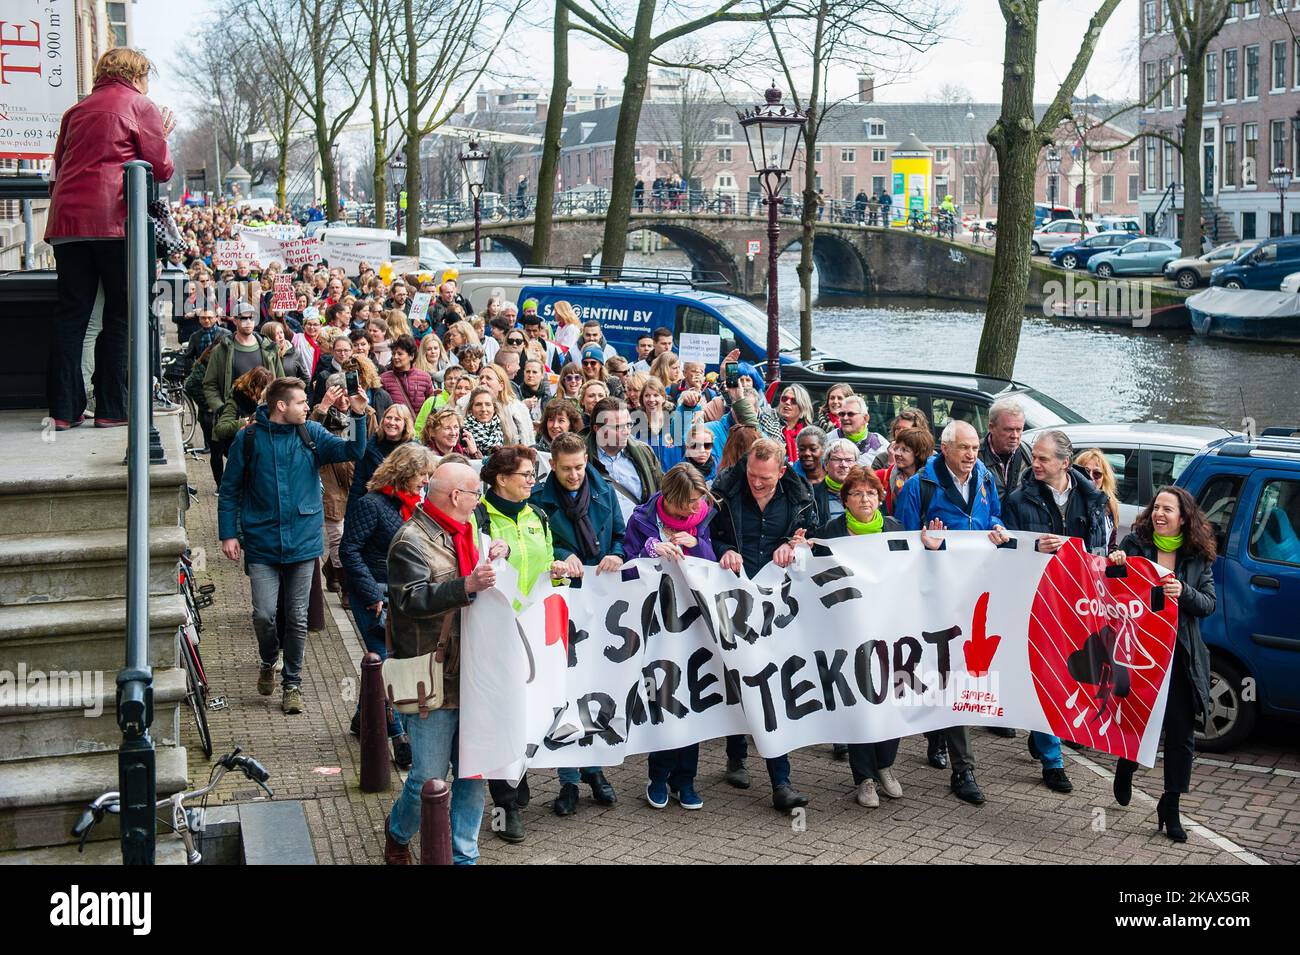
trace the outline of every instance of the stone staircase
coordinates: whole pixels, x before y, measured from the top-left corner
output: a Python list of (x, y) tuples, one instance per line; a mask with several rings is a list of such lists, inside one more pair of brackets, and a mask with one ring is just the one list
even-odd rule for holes
[(1208, 198), (1202, 198), (1202, 213), (1206, 222), (1206, 232), (1215, 246), (1237, 241), (1239, 237), (1235, 229), (1233, 216), (1219, 207)]
[[(117, 751), (121, 738), (115, 711), (116, 676), (124, 663), (128, 503), (125, 428), (96, 430), (90, 424), (59, 434), (40, 427), (40, 412), (0, 412), (0, 682), (0, 733), (0, 862), (116, 862), (117, 819), (109, 816), (92, 834), (101, 844), (78, 857), (68, 832), (85, 805), (101, 792), (118, 789)], [(150, 662), (154, 669), (154, 717), (151, 733), (155, 744), (159, 798), (187, 787), (188, 763), (181, 736), (186, 679), (178, 663), (177, 629), (184, 618), (184, 600), (177, 592), (176, 561), (186, 545), (184, 515), (188, 502), (179, 424), (174, 416), (155, 417), (169, 462), (150, 468)], [(159, 839), (158, 862), (185, 860), (165, 839)]]

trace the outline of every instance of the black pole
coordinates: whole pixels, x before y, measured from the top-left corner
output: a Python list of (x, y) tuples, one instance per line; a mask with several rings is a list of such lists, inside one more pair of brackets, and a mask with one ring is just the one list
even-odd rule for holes
[(766, 380), (769, 385), (778, 380), (780, 375), (778, 297), (778, 279), (777, 274), (779, 227), (779, 209), (784, 200), (779, 195), (780, 173), (764, 173), (763, 186), (767, 194), (768, 214), (768, 275), (767, 308), (768, 325), (767, 336), (767, 373)]
[(479, 189), (473, 189), (474, 217), (474, 263), (475, 267), (481, 267), (481, 262), (480, 233), (481, 225), (481, 201)]
[(156, 783), (154, 744), (149, 734), (153, 716), (152, 672), (149, 661), (150, 630), (149, 611), (149, 474), (152, 421), (152, 392), (149, 289), (154, 261), (152, 228), (146, 210), (151, 178), (151, 164), (137, 160), (124, 163), (124, 189), (127, 207), (128, 377), (128, 547), (125, 668), (117, 675), (116, 713), (123, 739), (119, 754), (119, 791), (121, 795), (121, 845), (123, 864), (152, 865), (155, 859), (155, 817)]

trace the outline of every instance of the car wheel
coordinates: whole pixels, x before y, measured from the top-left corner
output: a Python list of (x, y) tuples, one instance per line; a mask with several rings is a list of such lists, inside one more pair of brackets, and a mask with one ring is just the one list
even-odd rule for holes
[(1253, 732), (1258, 716), (1258, 704), (1254, 696), (1254, 681), (1247, 682), (1247, 678), (1236, 662), (1216, 654), (1211, 657), (1209, 713), (1196, 733), (1196, 749), (1207, 752), (1224, 752), (1238, 748)]
[(1036, 256), (1043, 254), (1039, 245), (1036, 241), (1031, 243), (1031, 255)]
[(1072, 270), (1078, 268), (1078, 257), (1072, 253), (1068, 253), (1062, 257), (1061, 262), (1062, 267)]
[(1230, 279), (1224, 282), (1224, 287), (1232, 289), (1243, 289), (1244, 287), (1243, 283), (1238, 279)]
[(1104, 262), (1097, 266), (1096, 274), (1102, 278), (1111, 278), (1114, 274), (1114, 268), (1108, 263)]
[(1179, 288), (1186, 289), (1192, 289), (1197, 287), (1200, 282), (1200, 278), (1197, 272), (1191, 269), (1183, 269), (1178, 272), (1176, 276), (1176, 283)]

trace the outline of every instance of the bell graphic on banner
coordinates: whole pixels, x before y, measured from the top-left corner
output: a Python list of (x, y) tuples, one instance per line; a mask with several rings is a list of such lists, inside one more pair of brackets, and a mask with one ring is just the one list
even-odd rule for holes
[[(1140, 642), (1136, 625), (1132, 614), (1122, 605), (1112, 605), (1120, 608), (1118, 629), (1112, 653), (1112, 663), (1130, 670), (1142, 670), (1153, 669), (1156, 665), (1152, 656)], [(1097, 581), (1096, 586), (1098, 601), (1105, 607), (1108, 595), (1101, 583)]]

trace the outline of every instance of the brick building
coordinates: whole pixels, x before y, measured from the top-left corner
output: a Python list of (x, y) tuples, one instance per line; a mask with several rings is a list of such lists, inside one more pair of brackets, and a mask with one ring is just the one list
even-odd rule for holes
[[(1295, 31), (1300, 25), (1300, 1), (1258, 0), (1236, 7), (1206, 56), (1206, 90), (1202, 132), (1202, 167), (1200, 188), (1207, 201), (1205, 216), (1213, 240), (1300, 233), (1300, 199), (1292, 189), (1284, 199), (1270, 180), (1272, 169), (1282, 165), (1294, 171), (1300, 163), (1300, 48)], [(1160, 130), (1178, 140), (1185, 113), (1185, 78), (1179, 78), (1184, 63), (1169, 25), (1168, 0), (1143, 0), (1139, 8), (1141, 99), (1143, 128)], [(1173, 145), (1151, 138), (1142, 143), (1142, 186), (1139, 201), (1148, 229), (1172, 235), (1180, 222), (1184, 187), (1181, 157)]]
[[(872, 75), (860, 74), (858, 100), (836, 106), (823, 125), (816, 154), (817, 183), (828, 199), (852, 200), (860, 190), (876, 196), (888, 185), (892, 156), (901, 141), (913, 133), (933, 152), (935, 200), (950, 192), (965, 213), (995, 217), (998, 194), (996, 156), (984, 137), (1001, 110), (998, 104), (887, 103), (874, 101)], [(658, 102), (644, 103), (634, 156), (638, 177), (649, 187), (657, 177), (680, 177), (695, 189), (727, 194), (739, 201), (760, 191), (734, 105), (718, 102)], [(1075, 110), (1080, 120), (1063, 125), (1056, 138), (1062, 162), (1055, 200), (1091, 215), (1138, 213), (1138, 148), (1109, 149), (1132, 138), (1133, 131), (1098, 119), (1115, 111), (1105, 104), (1079, 103)], [(610, 187), (618, 106), (566, 115), (558, 174), (560, 190), (586, 185)], [(522, 174), (535, 183), (541, 148), (520, 151), (513, 161), (510, 179)], [(1046, 202), (1053, 192), (1045, 164), (1040, 161), (1036, 196)], [(795, 184), (802, 183), (804, 156), (800, 151), (793, 172)], [(1035, 107), (1040, 117), (1046, 106)]]

